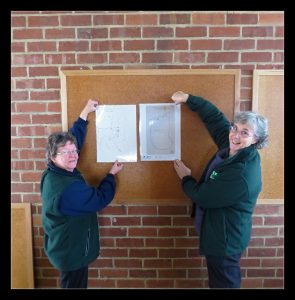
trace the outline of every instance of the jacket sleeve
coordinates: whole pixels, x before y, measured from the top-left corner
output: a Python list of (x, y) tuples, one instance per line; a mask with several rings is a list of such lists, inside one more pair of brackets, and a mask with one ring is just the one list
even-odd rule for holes
[(206, 182), (198, 183), (195, 178), (191, 176), (187, 176), (183, 177), (182, 182), (182, 186), (185, 193), (193, 202), (200, 206), (204, 208), (218, 208), (230, 206), (237, 204), (243, 200), (248, 198), (248, 189), (247, 184), (244, 178), (241, 174), (241, 169), (232, 169), (226, 171), (220, 172), (215, 178), (211, 178)]
[(81, 150), (83, 146), (85, 139), (87, 131), (88, 120), (87, 122), (79, 117), (73, 124), (73, 125), (69, 130), (75, 137), (77, 141), (79, 151), (80, 150)]
[(221, 111), (217, 107), (207, 100), (201, 97), (189, 95), (188, 99), (186, 103), (192, 111), (197, 113), (209, 132), (216, 145), (220, 149), (228, 147), (229, 143), (228, 138), (230, 123)]
[(98, 187), (91, 187), (81, 180), (76, 181), (69, 186), (64, 192), (60, 200), (59, 205), (59, 209), (62, 214), (67, 215), (80, 215), (94, 213), (102, 209), (108, 205), (113, 199), (115, 195), (115, 190), (116, 186), (114, 174), (108, 174), (101, 182)]

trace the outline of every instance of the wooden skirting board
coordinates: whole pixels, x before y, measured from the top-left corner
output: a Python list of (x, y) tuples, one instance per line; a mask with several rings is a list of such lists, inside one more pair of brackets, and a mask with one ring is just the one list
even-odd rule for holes
[(31, 203), (12, 203), (11, 206), (11, 274), (11, 288), (13, 289), (34, 288), (33, 263), (32, 231), (31, 212)]

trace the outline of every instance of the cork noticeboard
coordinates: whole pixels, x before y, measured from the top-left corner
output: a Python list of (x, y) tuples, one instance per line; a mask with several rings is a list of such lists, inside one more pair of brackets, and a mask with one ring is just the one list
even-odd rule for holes
[(33, 267), (32, 225), (31, 222), (31, 207), (30, 203), (12, 203), (11, 206), (11, 274), (11, 288), (15, 289), (34, 288)]
[(260, 150), (261, 157), (262, 177), (262, 190), (259, 196), (259, 200), (263, 203), (268, 201), (273, 202), (284, 199), (284, 70), (254, 70), (253, 77), (253, 110), (256, 111), (268, 119), (269, 133), (269, 146)]
[[(171, 97), (173, 93), (179, 90), (208, 99), (224, 112), (231, 121), (239, 105), (238, 99), (240, 80), (240, 70), (179, 70), (102, 70), (60, 71), (61, 81), (62, 115), (63, 130), (68, 130), (76, 119), (90, 98), (99, 100), (99, 104), (137, 104), (137, 124), (139, 117), (139, 103), (172, 103)], [(114, 203), (177, 204), (183, 203), (187, 204), (188, 200), (181, 187), (181, 183), (173, 167), (173, 161), (162, 161), (144, 162), (139, 160), (139, 138), (137, 125), (138, 161), (124, 164), (124, 169), (117, 176), (117, 188)], [(181, 158), (192, 170), (192, 175), (199, 178), (208, 161), (216, 150), (216, 147), (203, 124), (195, 113), (189, 110), (186, 105), (181, 105)], [(113, 163), (96, 163), (96, 142), (95, 113), (88, 115), (89, 126), (85, 144), (79, 159), (78, 168), (83, 174), (88, 183), (96, 186), (110, 168)]]

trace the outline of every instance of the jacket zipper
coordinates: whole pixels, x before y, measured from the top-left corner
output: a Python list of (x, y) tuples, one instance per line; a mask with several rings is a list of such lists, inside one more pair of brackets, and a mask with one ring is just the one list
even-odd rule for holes
[(85, 252), (85, 256), (87, 256), (89, 251), (90, 236), (90, 228), (88, 228), (87, 238)]

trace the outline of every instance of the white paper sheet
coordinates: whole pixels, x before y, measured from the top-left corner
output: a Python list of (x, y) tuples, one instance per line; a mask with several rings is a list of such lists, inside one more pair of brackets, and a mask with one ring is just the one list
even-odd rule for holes
[(100, 105), (96, 111), (96, 130), (97, 152), (97, 162), (114, 162), (116, 159), (120, 162), (137, 162), (137, 146), (136, 123), (136, 105)]
[(150, 104), (140, 104), (140, 123), (139, 127), (140, 143), (140, 156), (142, 161), (162, 161), (180, 159), (181, 155), (180, 156), (181, 151), (180, 130), (181, 125), (180, 120), (180, 106), (173, 103), (152, 103)]

